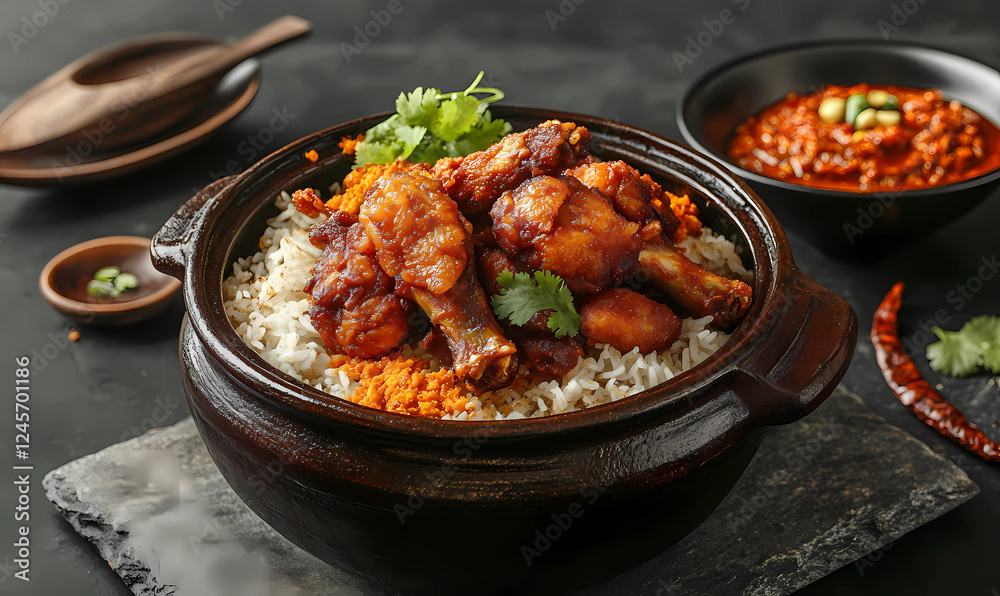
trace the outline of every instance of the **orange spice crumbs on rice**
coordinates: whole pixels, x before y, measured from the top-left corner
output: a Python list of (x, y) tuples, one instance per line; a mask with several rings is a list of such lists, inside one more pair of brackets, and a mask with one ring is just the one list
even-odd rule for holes
[(334, 356), (329, 363), (350, 379), (361, 384), (347, 398), (352, 402), (369, 407), (390, 412), (438, 418), (447, 415), (456, 416), (472, 410), (465, 396), (465, 388), (450, 368), (429, 372), (429, 363), (425, 360), (397, 355), (384, 357), (377, 361)]
[(674, 235), (673, 239), (676, 244), (690, 236), (694, 237), (698, 236), (703, 225), (698, 217), (699, 213), (699, 208), (690, 199), (687, 194), (680, 196), (675, 195), (667, 191), (663, 191), (670, 202), (670, 208), (680, 221), (680, 225)]
[(372, 164), (352, 170), (345, 178), (342, 185), (342, 192), (329, 199), (326, 203), (327, 211), (339, 211), (357, 215), (366, 193), (374, 184), (382, 176), (401, 171), (406, 171), (412, 174), (430, 177), (430, 173), (425, 165), (397, 160), (388, 164)]
[(353, 139), (349, 136), (342, 137), (342, 138), (338, 145), (344, 155), (355, 155), (357, 145), (364, 140), (364, 135), (362, 134)]

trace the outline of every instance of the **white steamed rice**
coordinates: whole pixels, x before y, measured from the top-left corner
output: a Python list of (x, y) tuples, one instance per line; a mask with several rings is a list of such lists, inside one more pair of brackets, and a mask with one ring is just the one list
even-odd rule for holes
[[(328, 393), (343, 398), (352, 393), (358, 384), (328, 365), (330, 358), (319, 335), (308, 320), (309, 297), (303, 290), (310, 278), (313, 265), (322, 252), (310, 243), (307, 229), (322, 218), (309, 218), (296, 210), (289, 195), (283, 192), (275, 202), (281, 213), (271, 219), (259, 242), (260, 252), (233, 263), (233, 274), (223, 282), (225, 309), (237, 333), (272, 365), (291, 376)], [(669, 350), (643, 355), (636, 349), (624, 354), (609, 345), (599, 344), (560, 381), (538, 382), (522, 392), (508, 388), (468, 398), (474, 411), (456, 417), (460, 419), (513, 419), (553, 415), (619, 400), (664, 382), (703, 361), (725, 343), (729, 335), (712, 328), (711, 317), (683, 319), (680, 337)], [(717, 274), (748, 281), (752, 275), (743, 267), (738, 251), (732, 242), (704, 227), (700, 235), (686, 238), (681, 244), (689, 258)], [(403, 345), (403, 355), (422, 354)]]

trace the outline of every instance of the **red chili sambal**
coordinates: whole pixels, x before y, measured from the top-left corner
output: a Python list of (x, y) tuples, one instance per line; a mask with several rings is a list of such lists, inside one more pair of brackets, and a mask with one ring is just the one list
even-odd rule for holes
[[(828, 86), (811, 95), (788, 94), (785, 99), (739, 125), (729, 145), (728, 157), (744, 169), (776, 179), (806, 186), (859, 193), (910, 190), (938, 186), (972, 178), (1000, 167), (1000, 132), (994, 124), (958, 101), (945, 99), (940, 91), (891, 86), (858, 85), (850, 86)], [(867, 114), (852, 112), (852, 100), (860, 101), (858, 108), (869, 108), (863, 97), (890, 97), (891, 104), (868, 109)]]

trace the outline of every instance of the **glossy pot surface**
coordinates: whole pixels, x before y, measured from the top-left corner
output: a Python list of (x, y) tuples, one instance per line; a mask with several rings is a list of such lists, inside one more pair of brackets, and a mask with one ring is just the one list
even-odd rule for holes
[[(224, 313), (221, 283), (236, 258), (254, 253), (277, 194), (306, 186), (325, 188), (345, 175), (351, 164), (337, 146), (342, 136), (361, 133), (387, 115), (374, 116), (319, 132), (276, 152), (238, 176), (214, 182), (184, 205), (154, 238), (152, 253), (158, 269), (181, 278), (189, 315), (182, 332), (181, 361), (191, 411), (213, 458), (232, 487), (266, 522), (307, 552), (370, 581), (398, 589), (426, 592), (501, 591), (507, 588), (560, 590), (613, 575), (653, 557), (700, 524), (730, 490), (756, 451), (765, 425), (791, 422), (810, 412), (833, 390), (848, 366), (856, 342), (857, 322), (851, 306), (795, 268), (780, 226), (751, 190), (715, 161), (651, 133), (611, 121), (538, 109), (509, 107), (492, 110), (520, 130), (554, 118), (586, 126), (593, 136), (592, 152), (605, 160), (623, 159), (676, 192), (687, 193), (701, 206), (704, 222), (735, 241), (755, 273), (751, 311), (722, 348), (698, 367), (650, 390), (615, 403), (550, 418), (494, 422), (454, 422), (382, 413), (330, 396), (274, 370), (234, 332)], [(305, 151), (319, 152), (317, 164), (304, 159)]]

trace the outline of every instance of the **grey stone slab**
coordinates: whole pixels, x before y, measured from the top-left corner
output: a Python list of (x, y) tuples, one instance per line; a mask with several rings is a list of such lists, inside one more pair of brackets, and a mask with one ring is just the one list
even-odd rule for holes
[[(870, 412), (857, 397), (839, 389), (819, 410), (800, 422), (771, 430), (742, 479), (716, 512), (690, 536), (652, 561), (586, 592), (596, 594), (787, 594), (843, 566), (887, 546), (907, 532), (974, 497), (980, 491), (964, 472), (918, 441)], [(211, 460), (190, 419), (66, 464), (46, 476), (44, 484), (48, 497), (82, 536), (89, 539), (135, 594), (333, 595), (371, 593), (371, 588), (293, 546), (264, 524), (229, 488)]]
[(880, 549), (887, 549), (904, 534), (950, 510), (980, 493), (965, 472), (907, 433), (891, 425), (865, 407), (858, 397), (839, 388), (815, 413), (793, 424), (771, 429), (747, 471), (713, 515), (691, 535), (655, 559), (592, 591), (596, 594), (746, 594), (772, 596), (788, 594), (853, 561), (862, 569), (878, 561)]

